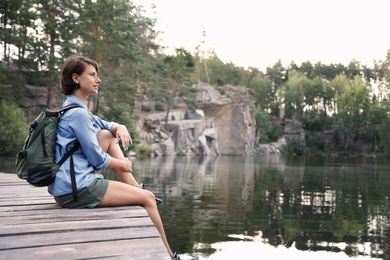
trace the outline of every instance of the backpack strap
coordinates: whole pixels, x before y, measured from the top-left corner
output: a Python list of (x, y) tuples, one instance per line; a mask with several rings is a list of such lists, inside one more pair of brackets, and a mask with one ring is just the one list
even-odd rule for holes
[[(78, 201), (77, 188), (75, 173), (74, 167), (73, 156), (72, 156), (75, 151), (80, 147), (80, 144), (78, 140), (76, 140), (73, 146), (61, 159), (57, 164), (61, 166), (70, 156), (70, 170), (71, 180), (73, 199), (74, 201)], [(69, 105), (62, 107), (56, 112), (58, 117), (58, 113), (60, 113), (60, 116), (67, 111), (73, 108), (81, 107), (80, 105), (74, 104), (69, 104)]]
[(57, 111), (57, 113), (61, 113), (61, 115), (65, 112), (71, 109), (79, 107), (81, 108), (81, 106), (77, 104), (72, 103), (70, 104), (69, 104), (65, 106), (61, 106)]
[(70, 156), (80, 147), (80, 143), (76, 140), (73, 146), (61, 159), (61, 160), (57, 163), (60, 167), (69, 157)]
[(73, 156), (71, 156), (70, 163), (70, 172), (71, 176), (72, 190), (73, 198), (74, 202), (78, 201), (77, 189), (75, 173), (73, 160)]
[(80, 143), (76, 140), (74, 145), (73, 146), (62, 158), (57, 164), (61, 166), (70, 156), (70, 170), (71, 180), (73, 199), (74, 201), (78, 201), (77, 190), (77, 188), (75, 174), (73, 159), (73, 153), (80, 147)]

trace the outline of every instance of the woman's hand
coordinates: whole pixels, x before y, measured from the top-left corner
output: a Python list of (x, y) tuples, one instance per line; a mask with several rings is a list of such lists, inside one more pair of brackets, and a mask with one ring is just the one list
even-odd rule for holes
[(113, 133), (114, 131), (118, 144), (119, 140), (123, 143), (122, 144), (123, 148), (127, 149), (132, 142), (132, 139), (127, 129), (124, 125), (114, 125), (113, 128)]
[(116, 169), (121, 171), (122, 172), (132, 172), (132, 163), (130, 159), (126, 158), (116, 159), (118, 158), (111, 157), (110, 163), (109, 164), (107, 168), (113, 169), (114, 170)]
[(123, 159), (122, 158), (123, 164), (122, 169), (124, 170), (122, 171), (128, 172), (132, 172), (132, 162), (127, 158)]

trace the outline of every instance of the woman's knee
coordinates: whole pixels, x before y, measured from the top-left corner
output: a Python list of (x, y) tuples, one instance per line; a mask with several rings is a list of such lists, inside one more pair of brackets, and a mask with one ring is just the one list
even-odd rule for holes
[(101, 139), (105, 139), (109, 140), (111, 139), (115, 139), (115, 137), (109, 130), (103, 129), (99, 131), (97, 135), (98, 140)]
[(146, 194), (145, 197), (145, 205), (152, 205), (156, 204), (155, 197), (155, 196), (151, 191), (145, 190), (144, 190)]
[(115, 143), (115, 136), (108, 130), (100, 130), (97, 135), (97, 139), (100, 147), (106, 152), (107, 152), (110, 146), (114, 141)]

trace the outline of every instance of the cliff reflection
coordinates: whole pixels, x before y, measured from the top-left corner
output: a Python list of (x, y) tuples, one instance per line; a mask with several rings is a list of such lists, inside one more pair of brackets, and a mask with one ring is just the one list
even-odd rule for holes
[(146, 184), (148, 188), (165, 200), (160, 210), (168, 236), (175, 249), (192, 254), (212, 255), (215, 251), (213, 244), (230, 241), (254, 241), (275, 246), (293, 247), (302, 251), (322, 251), (337, 252), (351, 256), (368, 256), (387, 259), (390, 255), (388, 250), (389, 236), (389, 205), (390, 185), (389, 164), (372, 160), (351, 160), (332, 158), (308, 158), (275, 156), (267, 157), (224, 157), (162, 157), (151, 159), (134, 161), (134, 170), (137, 178)]

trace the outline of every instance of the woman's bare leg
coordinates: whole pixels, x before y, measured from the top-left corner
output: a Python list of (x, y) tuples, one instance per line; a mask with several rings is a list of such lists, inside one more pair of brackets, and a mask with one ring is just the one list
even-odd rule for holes
[[(157, 208), (155, 197), (153, 193), (149, 191), (140, 188), (138, 183), (135, 179), (131, 172), (125, 172), (118, 170), (113, 170), (114, 172), (123, 183), (114, 181), (110, 181), (105, 195), (104, 196), (98, 207), (115, 206), (139, 205), (145, 208), (152, 222), (157, 229), (166, 248), (171, 258), (173, 258), (173, 254), (168, 243), (161, 218)], [(100, 146), (101, 146), (103, 151), (107, 152), (111, 156), (118, 159), (123, 159), (125, 158), (119, 146), (116, 142), (116, 139), (109, 130), (101, 130), (98, 134), (97, 138)]]
[(168, 252), (171, 258), (173, 258), (173, 253), (168, 243), (165, 233), (162, 221), (156, 205), (154, 194), (152, 192), (135, 187), (128, 184), (114, 181), (109, 181), (108, 189), (98, 207), (113, 206), (139, 205), (145, 208), (154, 225), (157, 229)]
[[(98, 142), (103, 151), (108, 153), (111, 157), (119, 159), (123, 159), (125, 158), (119, 146), (120, 145), (116, 143), (116, 139), (115, 137), (110, 131), (106, 130), (102, 130), (98, 133), (97, 138)], [(131, 172), (124, 172), (120, 170), (116, 169), (113, 169), (114, 172), (119, 179), (123, 182), (131, 185), (136, 187), (140, 187), (138, 183), (135, 179)]]

